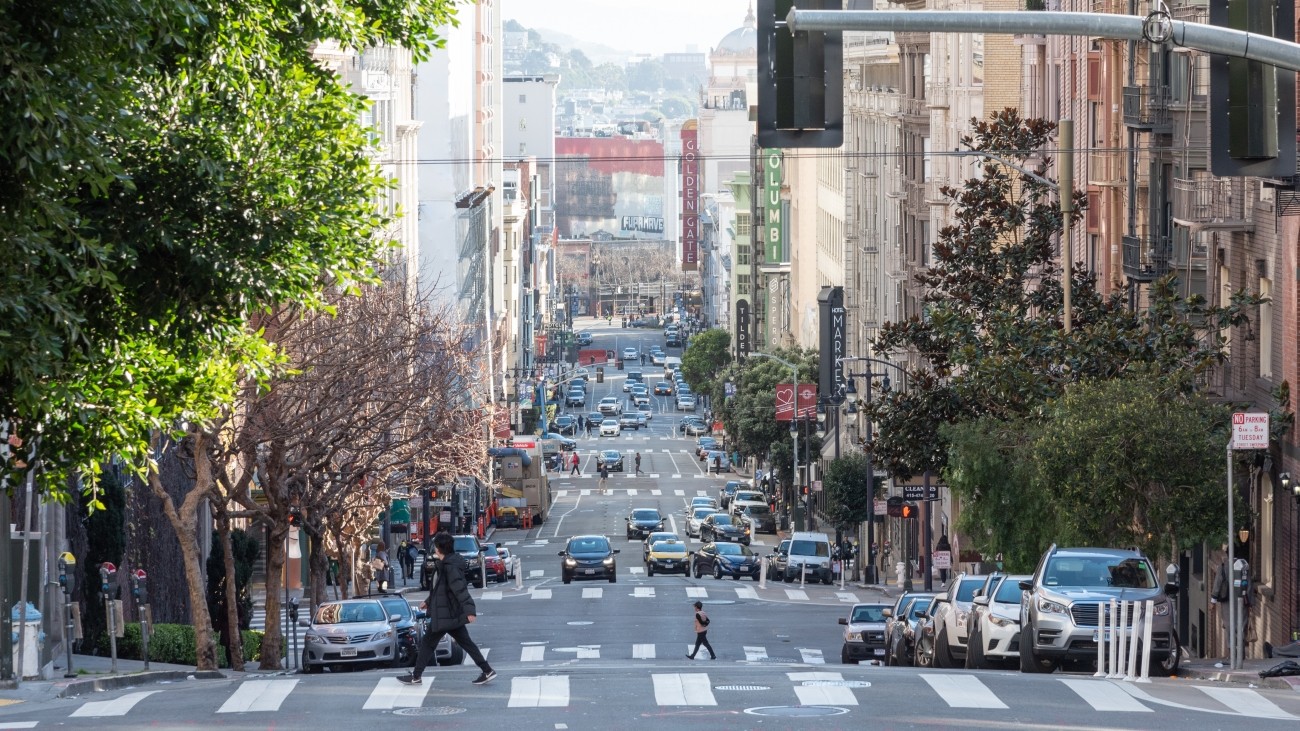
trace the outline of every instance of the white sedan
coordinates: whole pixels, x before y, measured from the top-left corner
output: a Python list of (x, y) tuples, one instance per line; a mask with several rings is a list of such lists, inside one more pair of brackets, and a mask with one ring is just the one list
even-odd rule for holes
[(689, 537), (698, 537), (700, 534), (700, 526), (709, 516), (719, 512), (716, 508), (710, 507), (696, 507), (686, 521), (686, 531)]
[(635, 361), (639, 359), (639, 350), (633, 347), (623, 348), (622, 355), (623, 360), (627, 362)]
[(1019, 587), (1020, 581), (1033, 578), (1027, 575), (1006, 575), (990, 589), (990, 594), (974, 597), (970, 619), (967, 648), (966, 667), (976, 669), (990, 667), (990, 661), (1008, 661), (1019, 660), (1019, 651), (1017, 641), (1020, 631), (1019, 617), (1023, 591)]
[(600, 425), (600, 436), (621, 436), (621, 428), (617, 418), (605, 418)]

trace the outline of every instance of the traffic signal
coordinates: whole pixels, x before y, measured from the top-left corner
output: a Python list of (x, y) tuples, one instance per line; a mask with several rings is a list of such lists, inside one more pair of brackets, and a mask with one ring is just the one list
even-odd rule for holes
[[(1253, 176), (1271, 178), (1295, 176), (1296, 154), (1296, 113), (1294, 75), (1262, 62), (1209, 53), (1210, 91), (1210, 166), (1214, 175), (1221, 177)], [(1290, 39), (1294, 34), (1294, 7), (1292, 3), (1252, 0), (1212, 0), (1209, 4), (1209, 24), (1262, 35)]]
[(902, 497), (895, 496), (887, 498), (887, 517), (903, 517), (903, 512), (904, 502)]
[(919, 514), (919, 510), (917, 505), (913, 503), (906, 503), (901, 506), (900, 518), (911, 519), (917, 518)]
[(604, 383), (604, 371), (603, 367), (596, 367), (596, 383)]
[(806, 485), (801, 487), (801, 494), (805, 496), (810, 495), (810, 487)]
[[(795, 4), (794, 0), (757, 0), (758, 80), (757, 130), (759, 146), (770, 148), (837, 148), (843, 143), (843, 61), (842, 32), (806, 32), (790, 33), (785, 23), (786, 16)], [(841, 0), (799, 0), (800, 10), (841, 10)]]
[(302, 517), (301, 508), (294, 507), (290, 509), (288, 516), (288, 521), (289, 525), (295, 527), (300, 525)]

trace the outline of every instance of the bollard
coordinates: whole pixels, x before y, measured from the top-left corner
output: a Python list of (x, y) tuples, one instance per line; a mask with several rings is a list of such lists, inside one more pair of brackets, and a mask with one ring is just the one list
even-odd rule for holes
[(481, 551), (479, 554), (480, 582), (481, 582), (480, 589), (486, 590), (487, 586), (485, 560), (485, 556)]
[(1130, 626), (1133, 628), (1126, 640), (1128, 653), (1124, 671), (1124, 681), (1134, 681), (1134, 671), (1137, 665), (1137, 652), (1138, 644), (1137, 629), (1140, 622), (1146, 622), (1147, 618), (1142, 616), (1140, 610), (1141, 604), (1133, 602), (1125, 602), (1131, 607)]
[(800, 564), (800, 587), (803, 588), (805, 584), (807, 566), (806, 562)]
[(1121, 680), (1126, 673), (1127, 643), (1127, 629), (1131, 623), (1129, 602), (1121, 601), (1119, 605), (1120, 614), (1118, 627), (1116, 631), (1117, 663), (1114, 676)]
[(523, 586), (523, 574), (522, 559), (518, 557), (511, 558), (516, 562), (516, 569), (515, 584), (516, 590), (522, 590)]
[(1110, 600), (1109, 613), (1108, 651), (1109, 657), (1109, 668), (1106, 678), (1113, 678), (1117, 677), (1115, 673), (1118, 663), (1118, 657), (1116, 652), (1117, 646), (1117, 635), (1115, 634), (1116, 628), (1119, 618), (1119, 608), (1115, 599)]
[[(1154, 613), (1154, 600), (1146, 600), (1145, 605), (1145, 612), (1146, 620), (1143, 627), (1143, 653), (1141, 674), (1136, 682), (1143, 683), (1150, 683), (1150, 671), (1152, 632)], [(1174, 647), (1175, 653), (1178, 648)]]
[(767, 577), (767, 571), (768, 561), (760, 561), (760, 568), (759, 589), (766, 589)]
[(1108, 609), (1108, 603), (1104, 602), (1098, 602), (1098, 624), (1096, 672), (1094, 673), (1094, 677), (1104, 677), (1106, 673), (1106, 645)]

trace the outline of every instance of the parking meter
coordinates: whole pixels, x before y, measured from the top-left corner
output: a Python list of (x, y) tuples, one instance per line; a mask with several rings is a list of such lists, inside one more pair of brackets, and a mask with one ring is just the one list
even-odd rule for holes
[(299, 662), (297, 634), (299, 611), (299, 598), (295, 596), (291, 596), (288, 600), (287, 607), (291, 636), (291, 640), (290, 649), (288, 655), (288, 661), (291, 665), (295, 662)]
[(296, 597), (290, 597), (288, 604), (288, 610), (290, 619), (292, 623), (296, 624), (298, 620), (299, 610), (299, 599)]
[(63, 552), (58, 559), (58, 581), (62, 591), (66, 595), (70, 595), (74, 592), (76, 579), (75, 571), (76, 565), (76, 557), (70, 552)]
[(137, 603), (142, 605), (148, 604), (147, 589), (147, 573), (142, 569), (138, 569), (130, 574), (130, 578), (132, 594)]
[(105, 562), (100, 565), (99, 570), (101, 581), (100, 591), (106, 600), (111, 592), (111, 586), (116, 580), (116, 576), (117, 568), (112, 562)]

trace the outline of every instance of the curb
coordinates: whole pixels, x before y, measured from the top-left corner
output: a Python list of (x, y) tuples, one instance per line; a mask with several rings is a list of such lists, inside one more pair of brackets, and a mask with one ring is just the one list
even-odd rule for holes
[(1192, 679), (1247, 685), (1300, 692), (1300, 678), (1291, 681), (1286, 678), (1280, 677), (1262, 678), (1256, 673), (1215, 669), (1181, 668), (1177, 677)]
[(219, 671), (206, 671), (185, 670), (181, 671), (149, 671), (132, 674), (89, 679), (70, 682), (57, 693), (57, 697), (64, 698), (95, 692), (114, 690), (149, 683), (190, 679), (226, 679), (226, 675)]

